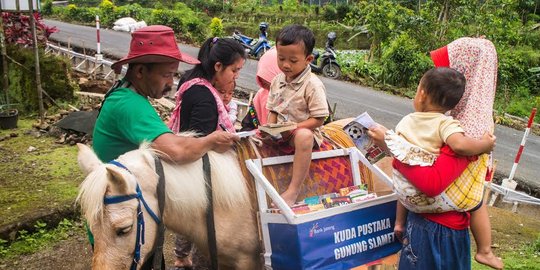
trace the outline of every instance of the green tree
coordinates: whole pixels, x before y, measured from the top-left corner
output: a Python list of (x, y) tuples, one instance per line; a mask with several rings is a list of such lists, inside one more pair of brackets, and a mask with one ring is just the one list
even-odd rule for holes
[(353, 25), (366, 27), (368, 31), (368, 36), (371, 43), (370, 50), (370, 61), (372, 61), (375, 57), (380, 58), (382, 52), (381, 49), (381, 43), (386, 42), (394, 35), (398, 35), (405, 30), (401, 27), (407, 24), (404, 23), (414, 14), (411, 10), (400, 6), (389, 0), (375, 0), (371, 1), (363, 0), (358, 3), (349, 14), (347, 21), (348, 22)]

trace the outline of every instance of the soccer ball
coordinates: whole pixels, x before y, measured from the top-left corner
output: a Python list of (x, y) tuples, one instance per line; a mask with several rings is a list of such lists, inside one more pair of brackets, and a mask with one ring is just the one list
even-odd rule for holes
[(351, 125), (351, 126), (347, 128), (347, 132), (352, 139), (355, 140), (359, 139), (363, 134), (364, 133), (361, 127), (359, 127), (355, 125)]

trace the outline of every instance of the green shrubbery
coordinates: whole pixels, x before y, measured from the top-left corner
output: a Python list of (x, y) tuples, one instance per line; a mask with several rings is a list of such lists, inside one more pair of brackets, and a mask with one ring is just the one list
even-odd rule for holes
[[(0, 92), (0, 105), (8, 105), (17, 104), (16, 108), (20, 111), (26, 113), (30, 113), (38, 110), (38, 95), (35, 70), (36, 64), (36, 58), (33, 48), (34, 44), (34, 40), (30, 30), (29, 15), (13, 13), (3, 13), (2, 17), (5, 30), (6, 57), (2, 57), (2, 61), (6, 61), (7, 71), (7, 81), (8, 87)], [(79, 87), (70, 80), (70, 65), (69, 60), (56, 56), (48, 54), (44, 54), (43, 48), (48, 36), (56, 31), (55, 29), (47, 26), (42, 22), (40, 16), (36, 16), (36, 32), (37, 46), (39, 50), (41, 79), (42, 88), (50, 97), (56, 101), (69, 101), (73, 100), (74, 91)], [(46, 99), (47, 95), (43, 95), (45, 105), (49, 104), (53, 101)], [(0, 74), (4, 74), (4, 65), (0, 65)], [(0, 76), (0, 84), (4, 86), (4, 76)], [(69, 12), (76, 12), (76, 9), (71, 8)]]
[(157, 24), (166, 25), (170, 27), (182, 37), (190, 41), (195, 41), (200, 42), (204, 40), (207, 35), (206, 33), (207, 25), (197, 16), (198, 15), (183, 3), (176, 3), (173, 10), (163, 9), (153, 9), (149, 24)]
[(55, 228), (48, 228), (47, 224), (39, 221), (34, 225), (35, 229), (35, 232), (31, 233), (25, 230), (19, 231), (17, 238), (13, 243), (9, 243), (6, 240), (0, 239), (0, 258), (7, 257), (13, 257), (18, 255), (35, 253), (35, 251), (67, 238), (73, 234), (74, 230), (81, 230), (81, 227), (76, 227), (73, 221), (64, 218)]
[[(7, 54), (15, 61), (10, 61), (8, 65), (9, 93), (11, 103), (20, 104), (16, 107), (21, 111), (29, 113), (38, 110), (38, 100), (36, 87), (34, 66), (35, 62), (34, 51), (30, 48), (22, 48), (18, 46), (8, 46)], [(40, 48), (40, 62), (41, 82), (43, 90), (49, 94), (52, 98), (58, 101), (72, 101), (74, 98), (74, 92), (79, 90), (78, 86), (70, 77), (71, 67), (69, 61), (62, 57), (46, 54)], [(44, 94), (43, 99), (45, 106), (52, 103)], [(23, 67), (18, 63), (26, 63)]]
[(51, 15), (53, 12), (53, 5), (52, 0), (46, 0), (42, 6), (41, 9), (42, 14), (45, 15)]
[(70, 21), (90, 25), (95, 23), (95, 16), (99, 14), (102, 27), (111, 28), (116, 20), (125, 17), (131, 17), (137, 20), (143, 20), (150, 24), (159, 24), (166, 25), (172, 28), (185, 40), (196, 43), (202, 42), (207, 36), (207, 29), (210, 19), (192, 10), (184, 3), (180, 2), (176, 3), (170, 7), (160, 3), (155, 9), (143, 7), (142, 5), (135, 3), (117, 7), (109, 0), (102, 0), (97, 7), (78, 6), (72, 3), (66, 7), (55, 7), (52, 12), (54, 17), (55, 15), (65, 21)]
[[(344, 73), (352, 78), (359, 77), (375, 80), (379, 83), (414, 89), (423, 72), (433, 66), (427, 52), (445, 45), (458, 38), (465, 36), (484, 36), (493, 42), (498, 52), (499, 67), (498, 86), (496, 97), (496, 110), (504, 112), (528, 117), (531, 107), (539, 106), (540, 78), (530, 71), (533, 67), (540, 67), (540, 27), (538, 27), (538, 11), (532, 2), (519, 2), (508, 0), (496, 0), (483, 3), (476, 1), (424, 1), (415, 6), (388, 0), (375, 0), (373, 1), (360, 1), (355, 5), (346, 22), (358, 28), (367, 30), (371, 46), (369, 62), (363, 59), (351, 69), (345, 68)], [(382, 78), (372, 75), (377, 74), (382, 70)], [(354, 73), (348, 74), (349, 69)], [(374, 72), (368, 71), (373, 68)]]
[(221, 37), (224, 35), (224, 31), (223, 27), (222, 20), (216, 17), (215, 17), (213, 18), (212, 19), (209, 27), (210, 29), (211, 37)]
[(126, 17), (130, 17), (138, 21), (145, 20), (146, 20), (151, 17), (149, 16), (152, 14), (152, 10), (147, 8), (144, 8), (140, 5), (136, 3), (135, 4), (131, 4), (117, 7), (115, 11), (117, 17), (119, 18)]
[[(249, 36), (257, 37), (259, 33), (257, 25), (264, 20), (270, 24), (269, 39), (273, 40), (275, 35), (283, 26), (295, 23), (309, 26), (315, 33), (318, 47), (323, 47), (328, 31), (338, 32), (338, 39), (336, 45), (338, 49), (370, 49), (369, 57), (359, 57), (356, 61), (343, 64), (343, 73), (350, 78), (368, 80), (373, 84), (391, 85), (413, 89), (424, 71), (432, 66), (428, 56), (429, 51), (445, 45), (459, 37), (483, 35), (494, 43), (499, 54), (499, 78), (496, 102), (498, 111), (521, 115), (532, 106), (539, 106), (537, 99), (540, 91), (540, 76), (533, 76), (529, 69), (540, 66), (539, 56), (540, 46), (540, 11), (536, 9), (534, 1), (493, 0), (488, 2), (468, 1), (422, 1), (418, 2), (387, 0), (358, 1), (351, 4), (326, 5), (322, 7), (300, 4), (295, 0), (284, 0), (280, 4), (270, 1), (245, 0), (235, 3), (218, 1), (188, 0), (178, 4), (173, 1), (141, 1), (136, 4), (117, 7), (111, 5), (109, 0), (103, 0), (97, 9), (70, 5), (64, 9), (53, 8), (53, 14), (68, 20), (82, 20), (87, 23), (92, 23), (96, 14), (101, 16), (104, 25), (114, 19), (127, 16), (146, 21), (150, 24), (164, 24), (170, 26), (185, 39), (199, 44), (209, 35), (229, 35), (236, 29)], [(210, 21), (212, 17), (222, 18), (223, 33)], [(84, 0), (74, 0), (70, 3), (85, 4)], [(128, 1), (115, 0), (116, 4), (124, 4)], [(155, 10), (149, 7), (155, 3)], [(350, 26), (345, 28), (339, 24)]]
[(432, 63), (429, 57), (424, 53), (419, 50), (419, 46), (414, 39), (410, 39), (408, 34), (404, 33), (391, 41), (389, 45), (384, 47), (381, 59), (382, 67), (384, 73), (383, 77), (385, 82), (400, 87), (415, 86), (419, 81), (423, 73), (427, 70), (432, 67)]

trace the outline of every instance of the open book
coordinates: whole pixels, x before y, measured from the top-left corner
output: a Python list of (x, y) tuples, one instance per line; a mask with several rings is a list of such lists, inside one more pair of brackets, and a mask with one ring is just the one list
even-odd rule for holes
[(262, 125), (258, 127), (259, 130), (263, 132), (267, 133), (273, 136), (277, 136), (281, 133), (286, 131), (293, 130), (297, 128), (297, 124), (292, 122), (286, 122), (284, 123), (278, 123)]
[(374, 143), (371, 137), (367, 133), (368, 129), (375, 123), (368, 113), (364, 112), (344, 127), (345, 132), (349, 135), (358, 149), (363, 153), (368, 160), (372, 164), (376, 162), (385, 156), (385, 152), (378, 146)]
[(236, 132), (236, 136), (237, 135), (241, 138), (243, 138), (256, 135), (256, 130), (251, 130), (249, 131), (244, 131)]

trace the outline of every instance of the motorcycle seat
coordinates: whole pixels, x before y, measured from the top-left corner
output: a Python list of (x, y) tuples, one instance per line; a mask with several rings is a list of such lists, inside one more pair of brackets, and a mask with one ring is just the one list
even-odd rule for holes
[(242, 39), (248, 43), (251, 43), (252, 42), (254, 38), (249, 37), (242, 34), (239, 34), (239, 35)]

